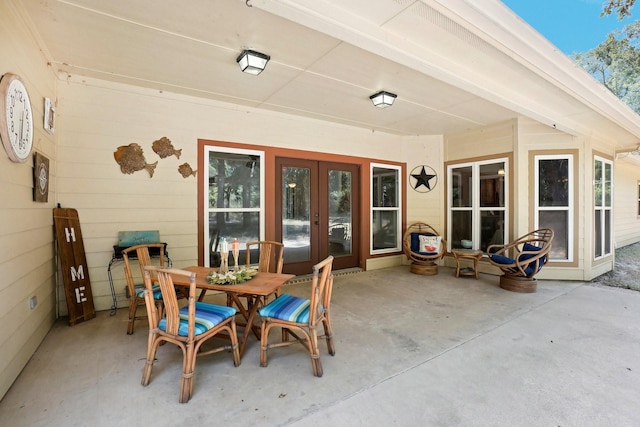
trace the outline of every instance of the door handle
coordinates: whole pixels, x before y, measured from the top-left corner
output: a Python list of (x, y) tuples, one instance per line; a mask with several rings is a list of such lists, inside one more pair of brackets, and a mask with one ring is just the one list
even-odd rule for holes
[(316, 212), (314, 215), (315, 219), (314, 223), (316, 224), (314, 225), (319, 225), (319, 213)]

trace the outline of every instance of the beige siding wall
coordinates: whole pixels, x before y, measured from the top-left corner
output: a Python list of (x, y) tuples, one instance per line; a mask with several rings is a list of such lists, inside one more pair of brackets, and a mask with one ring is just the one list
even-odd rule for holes
[[(177, 171), (178, 165), (187, 162), (195, 168), (197, 164), (197, 139), (208, 139), (361, 156), (398, 162), (417, 158), (400, 137), (356, 128), (245, 108), (233, 105), (94, 80), (72, 78), (59, 87), (58, 127), (59, 131), (58, 199), (63, 207), (77, 208), (80, 218), (95, 304), (98, 310), (108, 310), (112, 303), (106, 271), (119, 230), (159, 229), (162, 240), (168, 243), (169, 253), (176, 267), (181, 267), (197, 263), (197, 184), (195, 177), (183, 178)], [(112, 156), (117, 147), (135, 142), (142, 146), (147, 163), (159, 162), (152, 177), (144, 170), (130, 174), (123, 174)], [(161, 160), (151, 149), (153, 141), (163, 136), (169, 137), (175, 148), (183, 150), (180, 160), (173, 156)], [(437, 168), (439, 159), (431, 138), (423, 138), (417, 143), (420, 156)], [(122, 264), (115, 264), (112, 269), (119, 307), (125, 306)], [(436, 213), (438, 203), (428, 209)]]
[[(56, 158), (54, 138), (43, 130), (43, 97), (55, 98), (55, 79), (21, 17), (10, 2), (2, 1), (0, 5), (0, 75), (10, 72), (19, 75), (26, 85), (32, 105), (34, 121), (34, 151), (40, 152), (50, 159), (51, 179), (48, 203), (36, 203), (32, 201), (33, 178), (33, 159), (29, 158), (26, 163), (12, 163), (3, 149), (0, 149), (0, 278), (0, 319), (3, 326), (0, 330), (0, 398), (4, 395), (49, 330), (55, 319), (54, 253), (52, 225), (52, 209), (55, 199), (55, 176)], [(35, 296), (38, 304), (32, 311), (29, 307), (29, 299)]]
[[(412, 188), (409, 176), (407, 176), (407, 224), (419, 221), (429, 223), (440, 233), (444, 233), (444, 216), (446, 211), (444, 207), (445, 187), (445, 173), (443, 161), (442, 142), (442, 136), (428, 136), (420, 137), (404, 138), (406, 148), (404, 159), (407, 165), (407, 174), (410, 175), (415, 168), (425, 165), (436, 170), (437, 180), (431, 180), (432, 190), (428, 192), (418, 192)], [(420, 173), (419, 169), (413, 173)], [(425, 190), (423, 185), (421, 191)]]
[(471, 130), (465, 132), (453, 133), (445, 135), (444, 140), (444, 161), (449, 162), (490, 156), (498, 154), (513, 152), (516, 142), (516, 121), (508, 121), (499, 124)]
[(632, 157), (629, 159), (623, 159), (617, 160), (614, 164), (614, 247), (619, 248), (640, 241), (640, 217), (638, 214), (638, 186), (640, 182), (640, 159), (635, 159)]

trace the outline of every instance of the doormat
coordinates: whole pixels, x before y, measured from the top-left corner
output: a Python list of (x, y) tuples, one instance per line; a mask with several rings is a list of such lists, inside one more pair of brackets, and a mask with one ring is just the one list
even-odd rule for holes
[[(363, 268), (356, 267), (349, 268), (338, 270), (333, 270), (332, 273), (334, 277), (342, 276), (359, 273), (364, 272)], [(306, 282), (311, 280), (314, 274), (306, 274), (304, 275), (297, 276), (289, 281), (285, 286), (292, 284), (297, 284)]]

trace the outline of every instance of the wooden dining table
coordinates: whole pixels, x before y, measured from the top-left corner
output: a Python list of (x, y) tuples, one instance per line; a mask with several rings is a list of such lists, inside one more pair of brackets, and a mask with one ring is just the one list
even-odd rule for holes
[[(251, 330), (260, 340), (260, 327), (254, 324), (258, 309), (264, 304), (269, 296), (278, 294), (282, 286), (296, 275), (263, 272), (259, 272), (252, 278), (245, 282), (237, 284), (212, 284), (207, 279), (207, 274), (218, 269), (208, 267), (196, 266), (191, 266), (183, 269), (184, 270), (196, 273), (196, 287), (202, 290), (199, 300), (203, 298), (207, 291), (217, 291), (226, 293), (237, 307), (239, 312), (246, 321), (243, 334), (239, 339), (239, 353), (242, 358)], [(175, 276), (174, 285), (189, 285), (188, 278)], [(246, 296), (246, 304), (241, 300)]]

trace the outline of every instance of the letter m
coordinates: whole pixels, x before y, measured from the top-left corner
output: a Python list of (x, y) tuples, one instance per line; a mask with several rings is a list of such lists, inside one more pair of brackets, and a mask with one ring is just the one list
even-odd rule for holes
[(81, 264), (77, 269), (73, 266), (70, 267), (71, 278), (74, 282), (78, 279), (84, 279), (83, 267)]

